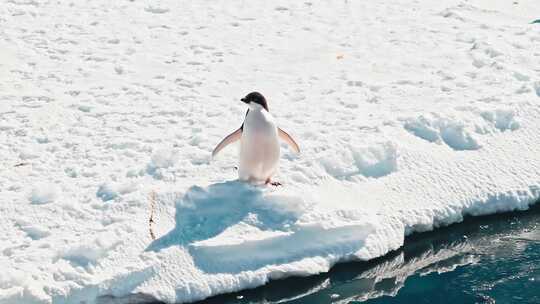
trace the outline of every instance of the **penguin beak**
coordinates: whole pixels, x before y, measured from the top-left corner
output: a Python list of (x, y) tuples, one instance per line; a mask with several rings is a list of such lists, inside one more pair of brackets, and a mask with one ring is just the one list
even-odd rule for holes
[(249, 102), (245, 99), (247, 98), (241, 98), (240, 100), (245, 103), (248, 104)]

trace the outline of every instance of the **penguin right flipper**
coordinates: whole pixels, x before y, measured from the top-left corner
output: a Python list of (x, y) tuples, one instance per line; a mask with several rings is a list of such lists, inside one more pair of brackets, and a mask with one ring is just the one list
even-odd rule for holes
[(215, 148), (212, 153), (212, 157), (214, 157), (224, 148), (228, 145), (235, 142), (241, 138), (243, 126), (242, 124), (242, 127), (230, 134), (221, 141)]
[(280, 128), (278, 128), (278, 133), (280, 138), (286, 142), (296, 153), (300, 153), (300, 149), (299, 146), (291, 136), (286, 132)]

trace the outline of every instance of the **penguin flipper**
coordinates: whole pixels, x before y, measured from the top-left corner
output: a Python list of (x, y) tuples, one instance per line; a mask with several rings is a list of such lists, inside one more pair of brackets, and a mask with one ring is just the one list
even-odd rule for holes
[(300, 149), (299, 146), (291, 136), (286, 132), (280, 128), (278, 128), (279, 137), (287, 143), (296, 153), (300, 153)]
[(242, 127), (235, 131), (224, 138), (214, 149), (212, 153), (212, 157), (214, 157), (223, 149), (230, 144), (231, 144), (235, 142), (241, 138), (242, 132)]

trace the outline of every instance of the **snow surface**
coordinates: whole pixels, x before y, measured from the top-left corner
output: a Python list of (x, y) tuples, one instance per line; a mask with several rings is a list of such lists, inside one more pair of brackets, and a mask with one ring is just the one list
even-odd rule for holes
[[(9, 0), (0, 5), (0, 231), (0, 303), (59, 303), (133, 301), (189, 302), (218, 294), (263, 285), (271, 279), (324, 272), (337, 262), (354, 259), (369, 260), (401, 247), (405, 235), (461, 221), (463, 216), (526, 209), (540, 197), (540, 24), (531, 22), (540, 17), (536, 0), (506, 1), (499, 0), (270, 2), (254, 1), (184, 2), (172, 1), (79, 1)], [(285, 187), (259, 188), (236, 182), (237, 150), (229, 148), (214, 161), (209, 157), (215, 144), (240, 125), (246, 108), (238, 99), (254, 89), (264, 93), (279, 124), (299, 141), (303, 153), (298, 156), (284, 146), (278, 179)], [(157, 240), (151, 240), (148, 222), (153, 191), (157, 198), (153, 227)]]

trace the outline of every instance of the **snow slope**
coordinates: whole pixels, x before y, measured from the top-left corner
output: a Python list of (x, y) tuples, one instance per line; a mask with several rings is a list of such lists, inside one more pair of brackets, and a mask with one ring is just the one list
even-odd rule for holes
[[(217, 294), (263, 285), (270, 279), (324, 272), (340, 260), (370, 260), (402, 246), (405, 235), (460, 221), (464, 215), (479, 215), (526, 208), (540, 198), (540, 25), (530, 23), (540, 17), (536, 1), (408, 1), (402, 0), (297, 2), (227, 1), (209, 2), (147, 1), (82, 1), (8, 0), (0, 6), (0, 197), (0, 303), (58, 303), (136, 301), (190, 302)], [(254, 89), (264, 93), (279, 124), (299, 141), (303, 152), (298, 157), (284, 146), (278, 177), (285, 187), (258, 188), (235, 182), (236, 149), (228, 149), (214, 161), (209, 154), (221, 138), (240, 125), (246, 108), (238, 99)], [(152, 240), (148, 229), (152, 192), (157, 197), (154, 230), (157, 240)]]

